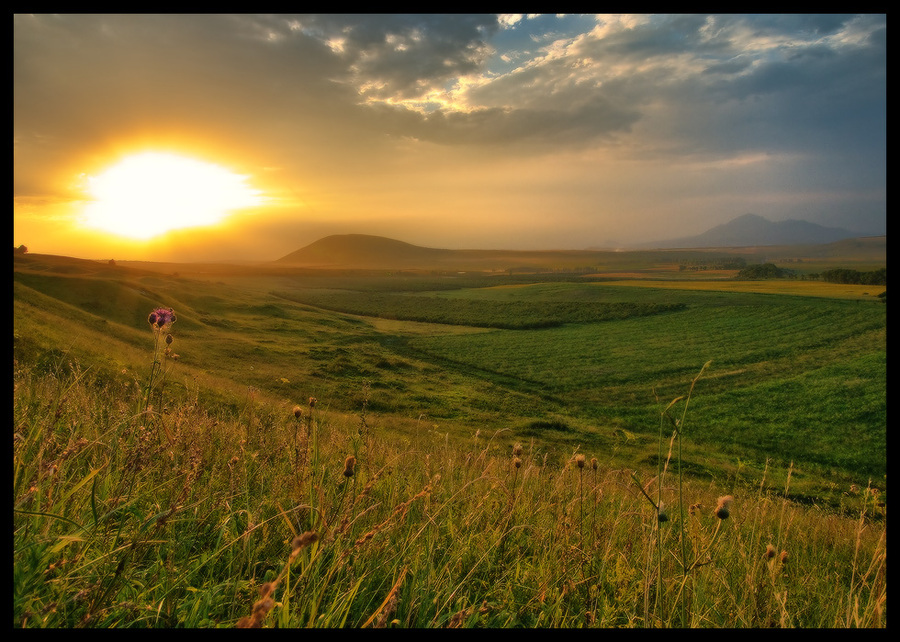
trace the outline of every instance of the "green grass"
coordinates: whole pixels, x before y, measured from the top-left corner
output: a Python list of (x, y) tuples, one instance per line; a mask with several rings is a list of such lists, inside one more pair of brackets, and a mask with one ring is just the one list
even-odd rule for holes
[[(697, 355), (704, 355), (714, 362), (700, 388), (708, 402), (695, 409), (695, 438), (726, 447), (730, 454), (764, 459), (769, 453), (785, 464), (793, 459), (851, 470), (860, 475), (884, 475), (885, 469), (886, 388), (885, 306), (851, 302), (745, 294), (726, 295), (687, 291), (678, 296), (686, 309), (669, 314), (533, 331), (513, 331), (415, 338), (409, 345), (417, 350), (522, 391), (555, 399), (569, 415), (639, 431), (653, 425), (659, 398), (670, 398), (697, 367)], [(641, 296), (654, 296), (654, 292), (646, 289)]]
[[(506, 432), (474, 433), (453, 441), (429, 427), (402, 437), (364, 413), (348, 418), (306, 405), (298, 410), (250, 400), (238, 411), (170, 399), (166, 410), (141, 413), (141, 391), (94, 377), (63, 358), (45, 375), (21, 364), (14, 369), (13, 625), (21, 628), (230, 627), (255, 623), (267, 627), (577, 627), (886, 627), (885, 531), (882, 502), (865, 487), (844, 493), (845, 514), (789, 502), (789, 482), (782, 492), (719, 480), (675, 482), (681, 458), (635, 469), (620, 469), (568, 457), (564, 466), (547, 463), (548, 451), (530, 442), (514, 450)], [(711, 511), (723, 491), (735, 496), (728, 519), (718, 519)], [(635, 479), (666, 506), (670, 519), (659, 523), (656, 508), (638, 490)], [(343, 474), (346, 455), (357, 459), (351, 478)], [(316, 533), (316, 542), (291, 544), (303, 533)], [(665, 454), (667, 431), (658, 445)], [(680, 419), (690, 430), (690, 413)]]
[[(254, 620), (267, 627), (335, 626), (886, 627), (885, 531), (886, 411), (886, 307), (879, 303), (787, 295), (611, 286), (557, 275), (501, 277), (222, 275), (180, 277), (38, 259), (14, 272), (13, 622), (15, 627), (228, 627)], [(355, 305), (377, 293), (440, 318), (440, 310), (455, 309), (470, 324), (497, 313), (558, 319), (553, 328), (499, 329), (369, 317), (319, 308), (304, 299), (313, 290), (342, 290)], [(172, 330), (177, 361), (155, 354), (146, 314), (157, 305), (173, 306), (179, 318)], [(658, 312), (607, 318), (562, 317), (560, 311), (622, 306)], [(729, 519), (712, 515), (718, 496), (735, 497)], [(165, 369), (148, 397), (146, 386), (155, 359)], [(291, 541), (309, 530), (318, 541), (294, 548)], [(347, 455), (357, 458), (353, 477), (343, 475)], [(659, 501), (670, 519), (657, 521)], [(516, 467), (513, 444), (523, 445)]]

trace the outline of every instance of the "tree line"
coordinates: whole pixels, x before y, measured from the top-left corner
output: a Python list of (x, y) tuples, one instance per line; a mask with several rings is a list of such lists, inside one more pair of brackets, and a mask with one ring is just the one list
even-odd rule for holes
[[(886, 286), (886, 268), (870, 271), (862, 271), (844, 268), (835, 268), (816, 273), (810, 273), (803, 278), (841, 284), (879, 285)], [(739, 271), (735, 278), (742, 279), (748, 279), (797, 278), (796, 272), (786, 268), (781, 268), (772, 263), (764, 263), (749, 266)]]

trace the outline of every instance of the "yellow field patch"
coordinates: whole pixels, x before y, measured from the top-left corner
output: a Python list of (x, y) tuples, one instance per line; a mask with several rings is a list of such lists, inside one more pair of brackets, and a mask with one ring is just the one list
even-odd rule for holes
[(841, 284), (814, 281), (792, 280), (729, 281), (713, 280), (678, 280), (623, 279), (615, 281), (607, 281), (597, 285), (607, 286), (611, 285), (618, 286), (643, 287), (672, 289), (764, 293), (823, 297), (827, 298), (877, 300), (877, 295), (885, 291), (886, 286)]

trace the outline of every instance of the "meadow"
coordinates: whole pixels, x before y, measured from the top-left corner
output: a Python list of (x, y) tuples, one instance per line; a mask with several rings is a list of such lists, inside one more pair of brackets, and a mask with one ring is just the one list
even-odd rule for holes
[[(886, 627), (886, 307), (875, 290), (798, 280), (785, 287), (671, 273), (643, 281), (567, 273), (505, 274), (397, 274), (248, 269), (204, 274), (181, 265), (178, 274), (36, 255), (14, 258), (13, 617), (15, 627), (791, 627)], [(148, 324), (148, 313), (161, 306), (174, 309), (178, 320), (162, 328)]]

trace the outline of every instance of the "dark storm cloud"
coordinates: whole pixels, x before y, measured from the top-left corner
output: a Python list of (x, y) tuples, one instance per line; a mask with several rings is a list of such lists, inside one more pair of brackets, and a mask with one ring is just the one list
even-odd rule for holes
[(305, 16), (298, 19), (304, 30), (339, 44), (338, 55), (346, 66), (352, 80), (375, 86), (367, 93), (380, 97), (411, 97), (419, 94), (426, 88), (438, 86), (459, 76), (479, 71), (489, 51), (487, 40), (499, 27), (496, 16), (451, 15), (371, 15)]

